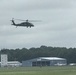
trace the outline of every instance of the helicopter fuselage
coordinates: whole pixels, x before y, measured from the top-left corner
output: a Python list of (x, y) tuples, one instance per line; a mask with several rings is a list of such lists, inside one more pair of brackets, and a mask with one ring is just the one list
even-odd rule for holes
[(13, 21), (15, 20), (12, 20), (12, 23), (14, 24), (11, 24), (17, 27), (18, 26), (28, 27), (26, 28), (30, 27), (30, 28), (35, 26), (31, 23), (29, 22), (24, 22), (17, 24)]

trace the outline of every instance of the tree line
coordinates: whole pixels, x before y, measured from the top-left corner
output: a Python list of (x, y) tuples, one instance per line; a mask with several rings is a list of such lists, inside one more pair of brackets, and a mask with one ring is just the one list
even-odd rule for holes
[(76, 63), (76, 48), (72, 48), (60, 47), (54, 47), (48, 46), (50, 47), (44, 46), (42, 46), (38, 48), (34, 48), (34, 47), (29, 49), (25, 48), (19, 49), (1, 49), (0, 54), (7, 54), (8, 56), (8, 61), (18, 61), (22, 62), (22, 61), (31, 59), (39, 57), (58, 57), (67, 59), (67, 62), (70, 63)]

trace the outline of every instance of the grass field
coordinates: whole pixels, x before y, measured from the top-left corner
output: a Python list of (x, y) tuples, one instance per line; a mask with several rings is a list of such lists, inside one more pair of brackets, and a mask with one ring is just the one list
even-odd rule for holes
[(0, 68), (0, 75), (76, 75), (76, 66), (64, 66), (56, 67), (58, 66), (52, 67), (54, 66), (50, 67), (40, 67), (42, 68), (38, 67), (21, 67), (7, 68)]

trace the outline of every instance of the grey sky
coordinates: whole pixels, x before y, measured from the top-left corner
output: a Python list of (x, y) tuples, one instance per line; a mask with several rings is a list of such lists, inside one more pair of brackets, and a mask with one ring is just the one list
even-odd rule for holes
[[(0, 0), (0, 49), (5, 48), (22, 48), (24, 47), (29, 48), (34, 47), (38, 47), (42, 45), (50, 46), (61, 47), (76, 47), (76, 20), (75, 22), (76, 18), (76, 1), (74, 0)], [(18, 27), (17, 29), (16, 27), (11, 25), (10, 19), (13, 19), (11, 18), (23, 19), (40, 20), (43, 22), (33, 23), (35, 26), (34, 28)], [(19, 22), (21, 21), (17, 21), (17, 23)]]

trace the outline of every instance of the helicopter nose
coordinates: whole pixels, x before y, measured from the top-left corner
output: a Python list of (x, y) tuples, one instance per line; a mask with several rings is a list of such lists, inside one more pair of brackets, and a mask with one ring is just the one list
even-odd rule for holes
[(31, 26), (34, 27), (34, 25)]

